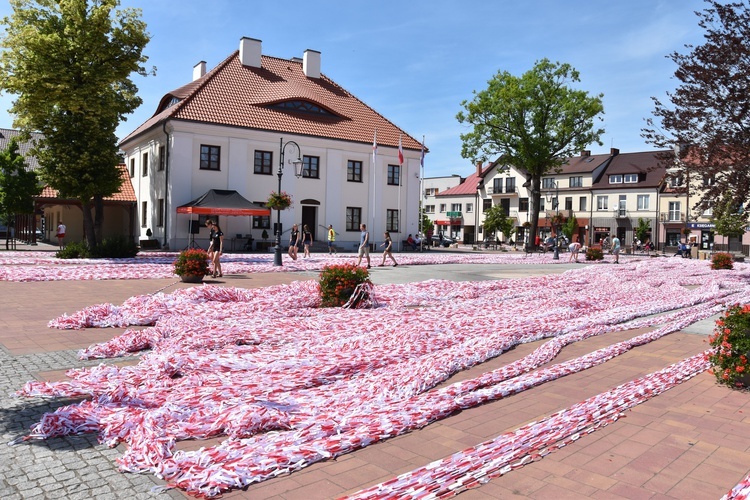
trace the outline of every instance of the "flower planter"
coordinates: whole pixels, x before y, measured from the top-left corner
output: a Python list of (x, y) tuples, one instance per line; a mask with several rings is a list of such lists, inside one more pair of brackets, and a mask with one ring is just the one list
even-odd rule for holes
[(181, 281), (185, 283), (202, 283), (203, 281), (204, 276), (202, 275), (184, 275), (180, 276)]

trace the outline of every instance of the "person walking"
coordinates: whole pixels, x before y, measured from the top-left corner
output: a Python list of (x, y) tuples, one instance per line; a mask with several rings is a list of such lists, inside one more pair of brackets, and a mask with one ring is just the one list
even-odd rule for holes
[(360, 226), (361, 233), (360, 238), (360, 244), (358, 250), (358, 257), (357, 266), (359, 267), (361, 263), (363, 255), (366, 257), (367, 265), (367, 269), (371, 269), (371, 265), (369, 251), (369, 233), (366, 228), (366, 224), (362, 223)]
[(612, 239), (612, 252), (615, 257), (615, 263), (619, 264), (619, 258), (620, 250), (621, 246), (619, 238), (615, 235)]
[(223, 277), (220, 259), (223, 252), (223, 246), (224, 234), (219, 226), (211, 220), (207, 220), (206, 225), (210, 230), (209, 239), (209, 245), (208, 250), (209, 258), (213, 265), (212, 278)]
[(64, 239), (66, 231), (66, 227), (64, 223), (60, 221), (57, 228), (56, 235), (58, 240), (59, 248), (62, 249), (64, 248)]
[(379, 267), (383, 267), (385, 264), (386, 257), (389, 257), (392, 261), (394, 267), (399, 266), (392, 254), (392, 242), (391, 237), (388, 231), (385, 231), (384, 235), (385, 241), (380, 245), (384, 247), (383, 256), (382, 262)]
[(295, 261), (297, 260), (297, 254), (298, 248), (300, 241), (300, 233), (297, 224), (293, 224), (292, 229), (290, 233), (290, 238), (288, 252), (289, 256)]
[(334, 245), (336, 236), (336, 233), (332, 225), (328, 225), (328, 234), (327, 238), (328, 240), (328, 244), (329, 254), (335, 254), (336, 252)]
[(302, 239), (304, 252), (303, 257), (305, 258), (310, 257), (310, 247), (313, 242), (312, 234), (307, 225), (303, 225)]

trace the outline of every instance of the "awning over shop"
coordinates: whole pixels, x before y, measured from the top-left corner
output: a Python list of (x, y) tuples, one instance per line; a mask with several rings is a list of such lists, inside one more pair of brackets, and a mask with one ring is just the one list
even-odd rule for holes
[(271, 210), (260, 204), (251, 202), (240, 195), (237, 191), (231, 190), (223, 190), (211, 189), (200, 197), (184, 205), (177, 207), (177, 213), (209, 215), (242, 216), (270, 216)]

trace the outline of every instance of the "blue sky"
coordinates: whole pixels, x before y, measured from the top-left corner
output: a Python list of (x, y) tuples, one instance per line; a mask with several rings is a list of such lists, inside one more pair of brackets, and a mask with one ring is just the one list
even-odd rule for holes
[[(125, 0), (122, 7), (140, 7), (152, 39), (145, 51), (149, 66), (157, 66), (157, 76), (135, 77), (144, 104), (117, 129), (121, 139), (152, 115), (162, 95), (192, 80), (192, 66), (204, 59), (209, 70), (238, 48), (241, 36), (261, 39), (263, 54), (284, 58), (301, 57), (305, 48), (320, 51), (322, 72), (418, 140), (424, 137), (430, 151), (425, 160), (425, 175), (429, 177), (456, 174), (467, 175), (474, 171), (470, 160), (462, 158), (460, 135), (468, 130), (455, 119), (463, 100), (472, 100), (474, 90), (481, 91), (499, 70), (520, 76), (542, 58), (569, 63), (580, 72), (581, 82), (576, 86), (593, 94), (604, 93), (603, 145), (591, 144), (592, 153), (603, 153), (614, 147), (626, 152), (653, 150), (639, 135), (653, 109), (652, 97), (664, 98), (676, 85), (673, 75), (676, 66), (665, 56), (675, 51), (686, 53), (685, 44), (701, 44), (704, 36), (694, 12), (706, 8), (704, 0), (640, 0), (618, 1), (596, 0), (425, 0), (408, 1), (236, 0)], [(12, 97), (0, 95), (0, 127), (12, 128), (12, 117), (7, 113)], [(8, 15), (11, 7), (6, 3), (0, 6), (0, 16)]]

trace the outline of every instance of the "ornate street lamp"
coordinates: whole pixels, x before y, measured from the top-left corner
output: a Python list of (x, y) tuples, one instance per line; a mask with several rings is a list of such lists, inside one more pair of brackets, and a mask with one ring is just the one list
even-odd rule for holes
[(559, 231), (558, 226), (559, 218), (559, 185), (557, 181), (552, 181), (554, 188), (554, 198), (552, 198), (552, 192), (550, 185), (546, 194), (546, 200), (552, 203), (552, 207), (556, 212), (556, 216), (554, 217), (552, 227), (555, 233), (555, 238), (553, 260), (559, 260)]
[[(295, 176), (298, 178), (302, 176), (302, 172), (303, 162), (301, 158), (301, 151), (299, 145), (295, 142), (290, 140), (285, 143), (283, 141), (283, 137), (280, 140), (280, 157), (277, 175), (278, 175), (278, 193), (281, 193), (285, 151), (288, 146), (293, 145), (297, 151), (297, 159), (289, 161), (295, 166)], [(274, 266), (282, 266), (281, 228), (280, 217), (281, 208), (280, 207), (277, 211), (276, 235), (274, 261)]]

